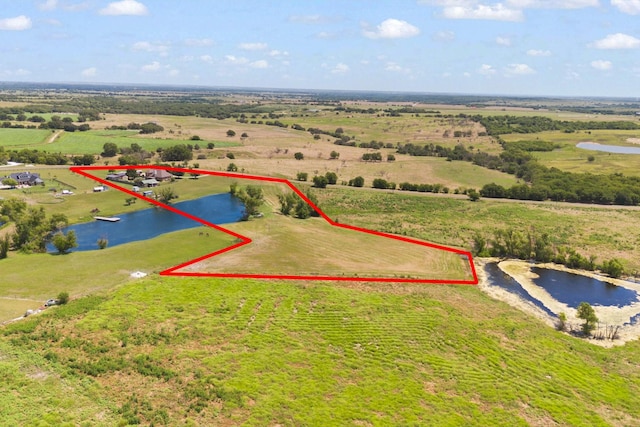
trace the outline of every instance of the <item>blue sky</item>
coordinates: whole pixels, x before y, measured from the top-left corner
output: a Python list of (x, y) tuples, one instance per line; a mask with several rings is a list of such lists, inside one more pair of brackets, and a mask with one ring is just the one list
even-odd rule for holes
[(640, 97), (640, 0), (375, 0), (121, 0), (0, 0), (0, 81), (118, 83), (398, 91), (555, 96), (613, 96)]

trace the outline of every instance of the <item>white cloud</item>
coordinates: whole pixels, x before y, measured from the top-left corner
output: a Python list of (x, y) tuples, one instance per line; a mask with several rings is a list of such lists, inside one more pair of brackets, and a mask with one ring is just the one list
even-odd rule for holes
[(412, 70), (408, 68), (405, 68), (394, 62), (388, 62), (385, 67), (385, 70), (393, 72), (409, 74)]
[(32, 23), (31, 19), (24, 15), (22, 15), (12, 18), (0, 19), (0, 30), (13, 31), (20, 31), (29, 29), (32, 27)]
[(599, 6), (599, 0), (507, 0), (506, 3), (515, 8), (525, 9), (526, 8), (535, 8), (558, 9), (575, 9)]
[(595, 69), (605, 71), (613, 68), (613, 64), (609, 61), (605, 60), (595, 60), (590, 63), (590, 65)]
[(509, 64), (505, 69), (506, 74), (511, 75), (525, 75), (534, 74), (535, 70), (530, 67), (529, 65), (520, 63), (515, 63), (517, 64)]
[(376, 27), (374, 31), (368, 30), (363, 30), (363, 36), (373, 39), (384, 39), (407, 38), (416, 36), (421, 33), (418, 28), (405, 21), (391, 18), (384, 21)]
[(152, 63), (144, 65), (141, 69), (142, 71), (147, 72), (155, 72), (159, 70), (160, 70), (161, 66), (159, 62), (157, 61), (153, 61)]
[(242, 43), (238, 45), (238, 48), (249, 51), (256, 51), (263, 50), (267, 49), (268, 45), (265, 43)]
[(287, 56), (290, 54), (286, 51), (272, 50), (268, 53), (268, 55), (274, 57)]
[(336, 66), (331, 69), (331, 73), (334, 74), (344, 74), (350, 71), (350, 67), (347, 65), (343, 63), (338, 63)]
[(622, 12), (627, 14), (634, 15), (640, 14), (640, 0), (611, 0), (611, 4)]
[(607, 35), (604, 39), (598, 40), (588, 46), (600, 49), (629, 49), (640, 48), (640, 40), (632, 36), (620, 33), (613, 34)]
[(511, 46), (511, 39), (507, 37), (502, 37), (498, 36), (495, 40), (496, 44), (497, 44), (501, 46)]
[(148, 11), (147, 7), (143, 4), (135, 0), (123, 0), (119, 1), (110, 3), (107, 7), (100, 10), (99, 13), (101, 15), (107, 15), (114, 16), (127, 15), (138, 16), (147, 15)]
[(526, 52), (528, 56), (538, 57), (551, 56), (551, 51), (547, 50), (541, 50), (531, 49)]
[(264, 60), (256, 60), (258, 61), (251, 62), (249, 65), (250, 67), (258, 69), (264, 69), (269, 67), (268, 61)]
[(205, 47), (212, 46), (214, 43), (212, 39), (204, 38), (202, 39), (189, 39), (185, 40), (184, 44), (188, 46), (199, 47)]
[(44, 11), (48, 11), (56, 9), (58, 1), (59, 0), (47, 0), (43, 3), (39, 3), (38, 6), (39, 9)]
[(225, 58), (225, 62), (229, 64), (238, 65), (243, 65), (248, 63), (249, 62), (247, 58), (241, 57), (237, 57), (233, 55), (226, 55)]
[(432, 37), (433, 40), (447, 42), (455, 40), (456, 34), (452, 31), (437, 31)]
[(210, 55), (202, 55), (198, 58), (202, 61), (208, 63), (212, 63), (213, 61), (213, 57)]
[(482, 64), (480, 68), (478, 69), (478, 73), (480, 74), (489, 76), (495, 74), (496, 72), (495, 68), (493, 66), (486, 64)]
[(93, 77), (97, 75), (97, 68), (95, 67), (89, 67), (91, 68), (84, 69), (81, 73), (82, 76), (85, 77)]
[(17, 76), (27, 76), (31, 74), (31, 71), (25, 69), (19, 68), (21, 69), (18, 69), (13, 73)]
[(137, 51), (142, 51), (158, 53), (165, 53), (169, 50), (169, 46), (164, 44), (156, 43), (152, 43), (145, 41), (140, 41), (133, 44), (132, 50)]
[(471, 6), (467, 5), (449, 6), (444, 8), (443, 13), (444, 17), (451, 19), (465, 19), (486, 20), (509, 21), (523, 21), (523, 15), (521, 10), (513, 9), (506, 7), (501, 3), (498, 3), (493, 5), (487, 5), (479, 4)]
[(168, 74), (170, 77), (174, 77), (179, 75), (180, 74), (179, 70), (175, 69), (171, 69)]

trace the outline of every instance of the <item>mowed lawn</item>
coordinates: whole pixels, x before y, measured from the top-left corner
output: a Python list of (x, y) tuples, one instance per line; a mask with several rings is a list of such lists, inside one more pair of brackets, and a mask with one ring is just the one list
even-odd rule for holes
[(637, 341), (608, 350), (557, 332), (535, 319), (489, 297), (476, 288), (461, 286), (348, 284), (192, 278), (162, 278), (153, 276), (123, 285), (112, 293), (72, 301), (68, 306), (49, 309), (45, 314), (0, 329), (0, 403), (6, 425), (129, 425), (325, 425), (426, 425), (517, 426), (532, 425), (631, 426), (640, 424), (640, 374), (636, 367), (640, 346)]

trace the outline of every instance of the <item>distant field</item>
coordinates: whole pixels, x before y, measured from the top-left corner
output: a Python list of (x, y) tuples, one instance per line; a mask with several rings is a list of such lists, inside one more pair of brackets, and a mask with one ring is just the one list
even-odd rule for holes
[[(587, 132), (566, 133), (562, 132), (542, 132), (534, 134), (512, 134), (500, 136), (506, 141), (512, 141), (536, 139), (553, 142), (558, 144), (562, 147), (551, 152), (537, 152), (532, 154), (543, 164), (548, 167), (555, 167), (561, 170), (579, 173), (605, 174), (622, 173), (629, 176), (640, 176), (640, 155), (626, 154), (617, 154), (577, 148), (576, 144), (580, 142), (593, 142), (610, 145), (639, 146), (628, 142), (627, 138), (640, 138), (640, 131), (602, 130), (595, 130)], [(590, 156), (594, 156), (594, 161), (588, 162)]]
[(51, 143), (47, 143), (49, 138), (52, 134), (52, 130), (22, 129), (0, 129), (0, 145), (8, 149), (25, 148), (35, 149), (52, 152), (77, 155), (82, 154), (100, 154), (105, 143), (112, 142), (121, 147), (128, 147), (135, 142), (148, 151), (154, 151), (158, 148), (165, 148), (179, 144), (198, 144), (204, 149), (209, 142), (214, 142), (216, 147), (228, 147), (238, 145), (238, 143), (233, 141), (191, 141), (184, 139), (167, 139), (155, 137), (142, 137), (135, 131), (117, 131), (95, 130), (83, 132), (64, 132)]
[(13, 149), (32, 148), (35, 146), (39, 146), (45, 143), (52, 134), (51, 130), (27, 129), (22, 129), (0, 128), (0, 147), (4, 147), (6, 149)]

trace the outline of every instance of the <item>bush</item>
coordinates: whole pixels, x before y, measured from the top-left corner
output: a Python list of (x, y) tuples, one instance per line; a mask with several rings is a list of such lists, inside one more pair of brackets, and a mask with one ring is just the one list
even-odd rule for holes
[(326, 188), (328, 181), (326, 177), (324, 176), (315, 176), (313, 179), (314, 186), (317, 188)]
[(226, 135), (229, 137), (234, 137), (236, 134), (236, 132), (230, 129), (226, 132)]
[(300, 181), (307, 181), (308, 177), (308, 173), (304, 172), (301, 172), (297, 173), (297, 180)]
[(349, 181), (348, 185), (350, 186), (357, 187), (363, 187), (364, 185), (364, 178), (360, 176), (358, 176), (353, 179)]
[(234, 163), (230, 163), (227, 168), (227, 171), (231, 172), (235, 172), (239, 169), (237, 167)]
[(294, 154), (294, 158), (297, 160), (303, 160), (304, 158), (304, 157), (303, 153), (299, 152), (297, 152)]
[(325, 175), (326, 181), (327, 179), (327, 184), (335, 185), (337, 182), (338, 177), (336, 173), (332, 172), (327, 172)]
[(229, 159), (235, 159), (235, 155), (233, 153), (229, 152), (227, 154), (226, 152), (226, 157)]
[(69, 299), (69, 294), (66, 292), (60, 292), (57, 297), (58, 303), (58, 304), (63, 305), (68, 303)]

